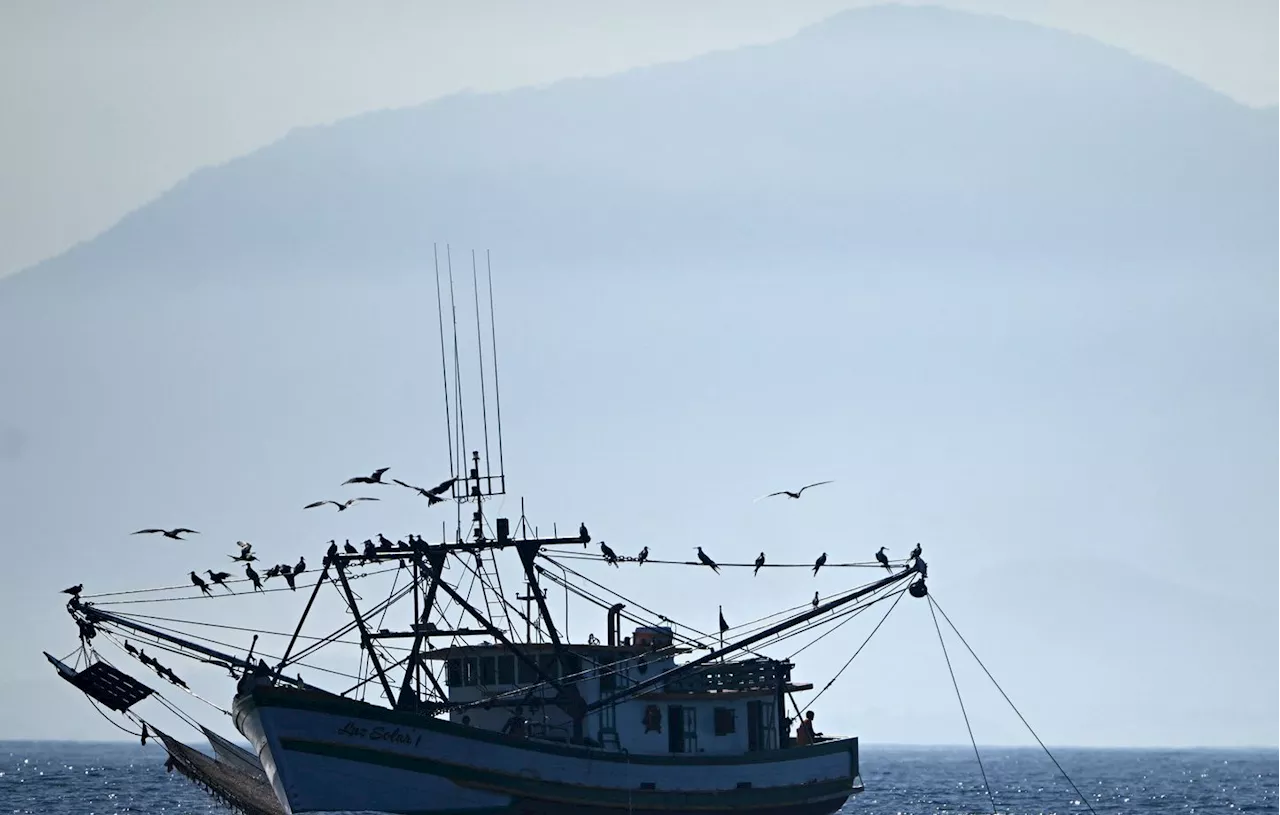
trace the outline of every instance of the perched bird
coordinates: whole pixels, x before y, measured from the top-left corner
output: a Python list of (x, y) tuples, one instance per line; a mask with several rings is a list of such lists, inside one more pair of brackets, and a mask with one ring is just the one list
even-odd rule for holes
[(124, 645), (124, 647), (127, 652), (135, 657), (139, 655), (139, 652), (137, 648), (133, 646), (127, 640)]
[(700, 546), (696, 547), (699, 561), (710, 568), (717, 573), (719, 573), (718, 565), (707, 555), (705, 553)]
[(358, 551), (355, 546), (352, 545), (349, 539), (347, 539), (344, 545), (343, 549), (346, 554), (352, 554), (350, 555), (358, 554)]
[(305, 557), (301, 557), (293, 569), (293, 575), (296, 576), (300, 575), (306, 571)]
[(886, 547), (882, 546), (875, 556), (877, 561), (887, 570), (892, 571), (889, 561), (885, 553)]
[(65, 593), (78, 598), (83, 588), (83, 584), (78, 584), (65, 589), (60, 593)]
[(285, 579), (290, 589), (296, 591), (295, 578), (294, 574), (287, 570), (287, 567), (282, 571), (282, 575)]
[(326, 557), (331, 559), (339, 552), (338, 547), (335, 540), (331, 540), (328, 548), (326, 552)]
[(363, 549), (362, 562), (365, 562), (376, 559), (377, 549), (374, 543), (370, 539), (366, 539), (363, 545)]
[(580, 523), (579, 534), (579, 538), (585, 547), (589, 543), (591, 538), (585, 523)]
[(269, 568), (265, 574), (264, 579), (271, 579), (269, 578), (280, 576), (281, 572), (281, 568), (278, 564)]
[(792, 499), (799, 499), (804, 491), (812, 487), (832, 483), (832, 480), (816, 482), (806, 485), (795, 491), (785, 490), (778, 491), (764, 496), (756, 500), (761, 500), (764, 498), (785, 495)]
[(381, 468), (376, 470), (369, 476), (360, 476), (351, 478), (343, 482), (343, 485), (354, 484), (383, 484), (382, 477), (385, 472), (390, 468)]
[(191, 582), (206, 595), (210, 595), (211, 593), (207, 584), (192, 570), (190, 573)]
[(257, 591), (264, 591), (260, 577), (250, 564), (246, 564), (246, 577), (251, 581), (253, 589)]
[(915, 559), (919, 558), (922, 553), (922, 548), (920, 543), (918, 542), (912, 550), (909, 556), (909, 559)]
[(607, 544), (602, 541), (600, 544), (601, 552), (603, 556), (608, 563), (617, 567), (617, 563), (618, 559), (616, 554)]
[(385, 550), (391, 549), (394, 545), (390, 539), (386, 537), (383, 533), (378, 533), (378, 544), (380, 549)]
[(753, 576), (755, 576), (761, 568), (765, 565), (766, 561), (765, 553), (761, 552), (755, 560), (754, 565)]
[(820, 569), (827, 561), (827, 554), (824, 552), (815, 562), (813, 569), (813, 573), (816, 577), (816, 575)]
[(179, 528), (168, 530), (153, 528), (150, 528), (137, 531), (131, 534), (161, 534), (165, 537), (176, 540), (186, 540), (180, 536), (183, 534), (199, 534), (197, 531), (185, 528)]
[(150, 734), (147, 726), (145, 721), (142, 726), (140, 737), (141, 745), (145, 746), (148, 738)]
[(814, 596), (812, 600), (812, 607), (816, 609), (819, 605), (819, 594), (816, 590)]
[(647, 546), (644, 546), (638, 555), (637, 560), (638, 564), (642, 566), (645, 561), (646, 562), (649, 556), (649, 550)]
[(341, 502), (329, 500), (314, 502), (305, 506), (304, 509), (316, 508), (328, 504), (332, 504), (337, 508), (339, 512), (347, 510), (356, 503), (364, 501), (378, 501), (378, 498), (366, 497), (357, 497)]
[(206, 570), (211, 582), (221, 586), (228, 591), (234, 593), (225, 583), (225, 580), (231, 577), (230, 573), (222, 572), (214, 572), (211, 570)]

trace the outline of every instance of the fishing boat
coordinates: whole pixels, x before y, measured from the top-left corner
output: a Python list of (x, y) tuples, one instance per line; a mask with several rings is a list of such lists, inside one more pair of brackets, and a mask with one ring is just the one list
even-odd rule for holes
[[(874, 607), (889, 615), (904, 597), (932, 603), (919, 547), (907, 560), (819, 564), (874, 578), (733, 628), (720, 615), (718, 632), (706, 633), (620, 595), (591, 569), (659, 564), (716, 572), (813, 564), (715, 563), (701, 550), (694, 561), (621, 557), (601, 542), (597, 555), (585, 523), (573, 534), (540, 536), (521, 505), (520, 518), (488, 517), (488, 501), (507, 492), (497, 388), (496, 347), (489, 347), (497, 455), (490, 456), (488, 407), (482, 405), (483, 447), (472, 450), (465, 437), (454, 316), (453, 378), (449, 380), (442, 301), (439, 297), (449, 476), (431, 489), (400, 482), (429, 513), (453, 507), (455, 527), (431, 542), (417, 533), (395, 541), (380, 534), (358, 545), (328, 542), (318, 571), (284, 570), (290, 585), (264, 588), (250, 566), (250, 579), (217, 583), (253, 583), (241, 597), (310, 587), (298, 619), (282, 649), (257, 649), (262, 630), (239, 650), (120, 609), (120, 594), (86, 595), (77, 586), (66, 606), (79, 629), (78, 668), (49, 655), (60, 675), (96, 702), (147, 725), (131, 708), (164, 695), (118, 668), (98, 647), (106, 640), (181, 691), (191, 690), (155, 653), (219, 665), (234, 679), (226, 712), (252, 750), (247, 751), (191, 718), (214, 748), (212, 769), (165, 737), (171, 760), (181, 753), (184, 774), (218, 788), (220, 797), (249, 812), (248, 799), (268, 788), (287, 813), (371, 811), (407, 815), (577, 815), (750, 812), (759, 815), (823, 815), (839, 811), (863, 786), (857, 735), (829, 737), (814, 733), (794, 695), (815, 688), (797, 676), (793, 661), (767, 655), (770, 646), (803, 632), (822, 633)], [(304, 681), (299, 673), (320, 649), (355, 648), (355, 685), (336, 689)], [(605, 639), (572, 640), (567, 634), (569, 599), (604, 620)], [(302, 633), (317, 604), (338, 597), (351, 619), (320, 636)], [(193, 586), (148, 590), (147, 601), (206, 599), (207, 588), (193, 573)], [(548, 600), (551, 590), (565, 596), (566, 622), (560, 626)], [(368, 600), (378, 579), (392, 583), (381, 600)], [(503, 575), (519, 577), (520, 594), (503, 591)], [(355, 482), (379, 485), (386, 468)], [(475, 273), (477, 330), (482, 324)]]

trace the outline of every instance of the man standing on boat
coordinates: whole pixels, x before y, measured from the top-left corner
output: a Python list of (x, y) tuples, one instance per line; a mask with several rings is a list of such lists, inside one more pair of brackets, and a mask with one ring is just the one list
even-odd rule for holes
[(527, 736), (527, 731), (526, 722), (523, 715), (522, 707), (517, 706), (503, 728), (503, 733), (512, 736), (523, 738)]
[(796, 739), (797, 746), (806, 746), (814, 743), (820, 734), (815, 732), (813, 723), (814, 719), (814, 713), (811, 709), (806, 714), (797, 730)]

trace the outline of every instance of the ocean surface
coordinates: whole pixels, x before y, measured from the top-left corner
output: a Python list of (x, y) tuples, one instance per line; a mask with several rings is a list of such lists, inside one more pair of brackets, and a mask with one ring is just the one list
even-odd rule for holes
[[(36, 742), (0, 742), (0, 813), (35, 813), (39, 815), (103, 815), (111, 813), (206, 813), (229, 812), (180, 775), (165, 773), (163, 747), (128, 743)], [(1278, 812), (1277, 773), (1280, 754), (1277, 750), (1103, 750), (1062, 748), (1053, 752), (1099, 813), (1199, 813), (1205, 815)], [(992, 812), (971, 748), (882, 747), (864, 744), (860, 755), (866, 792), (853, 797), (843, 811), (879, 815), (912, 815), (930, 813), (988, 813)], [(985, 748), (983, 760), (999, 813), (1011, 815), (1046, 815), (1089, 811), (1039, 748)]]

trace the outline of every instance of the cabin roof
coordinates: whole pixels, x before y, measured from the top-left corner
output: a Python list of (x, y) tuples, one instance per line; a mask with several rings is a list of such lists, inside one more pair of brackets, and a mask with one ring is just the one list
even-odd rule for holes
[[(692, 649), (676, 646), (664, 646), (656, 649), (647, 645), (618, 645), (565, 643), (566, 648), (577, 654), (613, 654), (624, 653), (636, 656), (652, 654), (665, 657), (680, 653), (690, 653)], [(442, 660), (456, 657), (489, 656), (510, 652), (506, 646), (500, 643), (484, 643), (451, 646), (425, 651), (421, 654), (422, 658)], [(515, 643), (525, 653), (536, 655), (554, 652), (555, 646), (551, 643)]]

